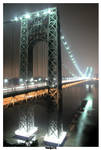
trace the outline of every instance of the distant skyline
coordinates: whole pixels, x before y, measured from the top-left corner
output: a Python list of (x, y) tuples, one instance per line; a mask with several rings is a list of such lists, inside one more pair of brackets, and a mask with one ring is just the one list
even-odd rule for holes
[[(98, 4), (67, 4), (69, 3), (61, 4), (34, 4), (36, 3), (28, 4), (12, 4), (8, 3), (10, 4), (4, 4), (4, 21), (10, 20), (14, 18), (15, 16), (19, 16), (24, 14), (27, 12), (37, 11), (43, 9), (45, 9), (51, 7), (57, 7), (59, 11), (60, 17), (61, 30), (64, 36), (66, 41), (70, 43), (71, 49), (73, 53), (82, 72), (84, 72), (87, 66), (92, 66), (94, 69), (94, 73), (98, 73)], [(16, 34), (17, 34), (18, 37), (19, 32), (12, 34), (11, 33), (8, 29), (11, 28), (10, 30), (15, 31), (14, 27), (13, 26), (13, 30), (8, 24), (4, 25), (4, 41), (6, 41), (4, 44), (4, 77), (18, 77), (19, 75), (19, 69), (18, 71), (19, 63), (19, 57), (18, 59), (19, 53), (19, 49), (17, 46), (18, 40), (17, 42), (13, 43), (9, 37), (14, 36), (16, 42)], [(73, 71), (73, 73), (76, 73), (75, 69), (72, 68), (70, 64), (70, 60), (66, 58), (66, 55), (64, 51), (64, 49), (62, 46), (62, 62), (66, 64), (70, 71)], [(10, 48), (9, 43), (14, 44)], [(62, 69), (64, 73), (65, 74), (66, 74), (66, 70)], [(16, 71), (14, 70), (16, 67)], [(12, 48), (16, 47), (15, 48), (15, 49)], [(8, 38), (9, 40), (7, 41)]]

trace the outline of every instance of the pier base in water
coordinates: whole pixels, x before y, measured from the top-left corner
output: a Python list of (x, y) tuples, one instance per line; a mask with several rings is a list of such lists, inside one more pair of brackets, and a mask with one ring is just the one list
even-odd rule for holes
[(15, 131), (15, 138), (18, 139), (18, 143), (26, 143), (31, 144), (31, 142), (36, 140), (35, 136), (36, 137), (35, 133), (39, 130), (38, 129), (37, 127), (34, 127), (33, 130), (28, 131), (30, 132), (26, 132), (26, 131), (22, 129), (23, 130), (19, 130), (19, 129)]
[(50, 136), (46, 135), (44, 139), (44, 142), (46, 146), (62, 146), (67, 136), (67, 132), (65, 132), (63, 131), (60, 136), (59, 138), (54, 135), (54, 133), (51, 135)]

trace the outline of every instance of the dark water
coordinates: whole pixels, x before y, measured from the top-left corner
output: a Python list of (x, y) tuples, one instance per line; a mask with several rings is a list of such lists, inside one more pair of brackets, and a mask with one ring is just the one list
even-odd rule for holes
[[(92, 134), (95, 136), (96, 136), (95, 145), (96, 147), (98, 143), (98, 138), (97, 140), (98, 134), (98, 86), (97, 82), (93, 82), (91, 83), (87, 83), (75, 86), (76, 87), (71, 87), (63, 89), (63, 127), (65, 131), (67, 131), (69, 126), (70, 125), (77, 110), (80, 104), (84, 99), (87, 95), (87, 94), (91, 93), (93, 96), (93, 108), (92, 115), (87, 117), (90, 117), (91, 123), (92, 121), (92, 126), (90, 126), (91, 130), (87, 132), (88, 124), (86, 124), (86, 128), (83, 130), (86, 130), (85, 134), (83, 134), (84, 139), (86, 139), (87, 140), (83, 140), (83, 146), (90, 146), (91, 139), (89, 135)], [(19, 104), (17, 104), (13, 107), (10, 106), (10, 107), (4, 109), (4, 139), (11, 143), (13, 143), (17, 141), (12, 138), (14, 136), (14, 132), (18, 129), (20, 124), (24, 121), (25, 117), (23, 116), (28, 116), (27, 119), (28, 120), (31, 122), (31, 120), (34, 120), (34, 125), (37, 126), (40, 132), (40, 136), (44, 136), (47, 131), (48, 117), (48, 111), (47, 102), (41, 98), (40, 101), (40, 103), (34, 102), (34, 100), (29, 101), (26, 103), (27, 102), (22, 102)], [(87, 87), (87, 84), (91, 85), (90, 86), (90, 88)], [(82, 140), (81, 138), (81, 142), (82, 144)], [(94, 127), (93, 125), (94, 123)]]

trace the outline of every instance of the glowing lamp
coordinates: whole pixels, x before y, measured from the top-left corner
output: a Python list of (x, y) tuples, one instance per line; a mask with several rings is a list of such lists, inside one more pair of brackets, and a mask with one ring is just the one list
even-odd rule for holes
[(67, 47), (65, 48), (68, 50), (71, 48)]
[(28, 14), (25, 14), (25, 18), (28, 19), (30, 18), (30, 14), (26, 13)]
[(30, 82), (33, 82), (33, 78), (32, 79), (31, 77)]
[(51, 10), (49, 8), (48, 11), (49, 15), (51, 12)]
[(40, 15), (38, 11), (36, 15), (38, 18)]
[(15, 17), (14, 20), (17, 21), (19, 20), (18, 17)]
[(20, 20), (22, 20), (22, 17), (20, 17)]
[(8, 83), (8, 79), (4, 79), (4, 83)]
[(64, 36), (61, 36), (61, 39), (64, 39)]
[(23, 79), (21, 78), (20, 77), (19, 82), (23, 82)]
[(67, 45), (67, 42), (64, 42), (64, 45)]
[(37, 79), (40, 81), (41, 81), (41, 78)]
[(73, 55), (68, 55), (72, 58), (73, 58)]

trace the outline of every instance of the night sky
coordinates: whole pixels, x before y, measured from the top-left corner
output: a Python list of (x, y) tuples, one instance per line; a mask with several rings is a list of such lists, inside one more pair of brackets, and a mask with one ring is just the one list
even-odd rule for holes
[[(85, 72), (86, 67), (91, 65), (94, 69), (94, 74), (98, 73), (98, 4), (36, 4), (32, 3), (34, 4), (4, 4), (4, 21), (7, 21), (14, 18), (15, 16), (19, 16), (24, 14), (27, 12), (32, 12), (52, 7), (57, 7), (59, 11), (61, 28), (61, 32), (62, 32), (64, 36), (66, 41), (70, 43), (69, 44), (74, 55), (81, 70), (81, 71)], [(8, 77), (10, 78), (19, 76), (19, 45), (19, 40), (18, 35), (19, 37), (20, 32), (21, 31), (17, 30), (20, 26), (18, 22), (15, 28), (14, 24), (13, 27), (9, 24), (6, 23), (4, 26), (4, 78)], [(62, 48), (62, 63), (65, 63), (67, 67), (71, 72), (76, 73), (75, 69), (73, 67), (70, 63), (70, 61), (68, 57), (67, 57), (63, 47)], [(63, 75), (67, 75), (63, 67)]]

